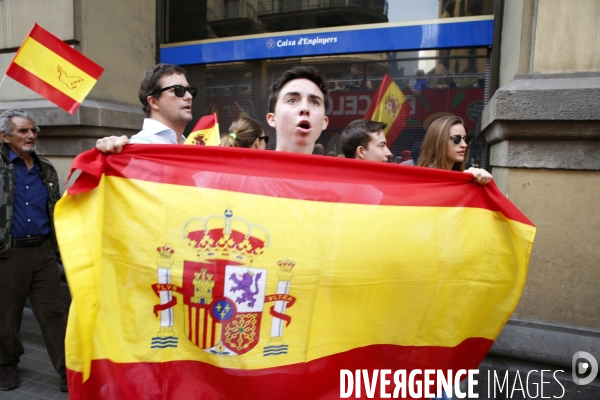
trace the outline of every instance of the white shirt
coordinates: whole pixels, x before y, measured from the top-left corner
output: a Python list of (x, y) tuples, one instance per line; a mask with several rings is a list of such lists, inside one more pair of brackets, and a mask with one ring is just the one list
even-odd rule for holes
[[(130, 143), (135, 144), (178, 144), (176, 133), (171, 129), (165, 125), (155, 120), (149, 118), (145, 118), (143, 124), (143, 129), (139, 132), (130, 138)], [(184, 142), (186, 137), (181, 137)]]

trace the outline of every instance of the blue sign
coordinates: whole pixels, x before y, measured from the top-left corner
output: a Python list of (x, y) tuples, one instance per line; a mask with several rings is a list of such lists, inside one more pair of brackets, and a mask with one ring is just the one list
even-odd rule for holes
[(352, 30), (334, 31), (329, 30), (321, 32), (278, 35), (264, 35), (226, 40), (209, 40), (191, 44), (171, 45), (163, 45), (160, 52), (161, 62), (180, 65), (213, 63), (262, 59), (359, 53), (401, 51), (469, 47), (491, 46), (493, 38), (493, 17), (476, 20), (445, 22), (446, 20), (417, 25), (391, 26)]

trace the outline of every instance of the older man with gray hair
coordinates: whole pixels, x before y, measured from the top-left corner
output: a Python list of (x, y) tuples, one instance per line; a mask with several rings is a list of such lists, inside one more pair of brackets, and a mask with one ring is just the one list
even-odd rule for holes
[(27, 298), (39, 323), (52, 364), (60, 376), (60, 390), (67, 392), (64, 345), (67, 317), (65, 307), (61, 299), (61, 290), (58, 247), (54, 231), (53, 213), (55, 204), (61, 198), (56, 170), (48, 160), (39, 157), (35, 152), (39, 129), (31, 115), (24, 110), (10, 109), (0, 115), (0, 223), (0, 390), (6, 391), (17, 388), (20, 384), (17, 368), (24, 351), (20, 336), (20, 329), (23, 311)]

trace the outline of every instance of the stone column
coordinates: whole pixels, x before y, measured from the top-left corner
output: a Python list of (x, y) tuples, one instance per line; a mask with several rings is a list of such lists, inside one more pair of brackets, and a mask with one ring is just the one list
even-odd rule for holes
[[(570, 376), (573, 356), (577, 351), (588, 351), (600, 360), (600, 348), (592, 343), (600, 343), (600, 214), (600, 82), (600, 37), (598, 26), (600, 19), (600, 2), (593, 0), (574, 2), (555, 0), (512, 0), (504, 2), (499, 72), (499, 88), (490, 100), (483, 113), (482, 129), (490, 146), (489, 160), (496, 183), (509, 198), (538, 228), (531, 256), (526, 286), (517, 309), (490, 352), (492, 360), (502, 359), (506, 368), (523, 371), (534, 366), (564, 370)], [(567, 379), (563, 381), (568, 393), (579, 389)], [(597, 386), (591, 398), (600, 393)], [(513, 363), (520, 359), (520, 366)]]

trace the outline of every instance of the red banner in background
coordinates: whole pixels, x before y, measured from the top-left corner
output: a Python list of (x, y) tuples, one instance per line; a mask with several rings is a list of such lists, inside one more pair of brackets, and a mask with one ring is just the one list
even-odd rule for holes
[[(412, 110), (409, 115), (404, 129), (426, 129), (432, 120), (444, 115), (453, 114), (462, 118), (469, 130), (474, 130), (483, 110), (484, 102), (484, 88), (454, 88), (452, 89), (431, 89), (423, 90), (421, 94), (416, 96), (405, 93)], [(352, 120), (363, 119), (371, 103), (371, 99), (375, 96), (376, 91), (371, 91), (340, 91), (328, 93), (331, 99), (327, 113), (329, 117), (329, 124), (325, 134), (331, 134), (340, 133)], [(258, 110), (266, 108), (266, 98), (264, 104), (257, 105), (249, 95), (245, 95), (210, 97), (206, 100), (207, 108), (216, 111), (223, 131), (227, 129), (235, 118), (239, 115), (240, 106), (251, 116), (267, 128), (266, 115), (260, 115)]]

